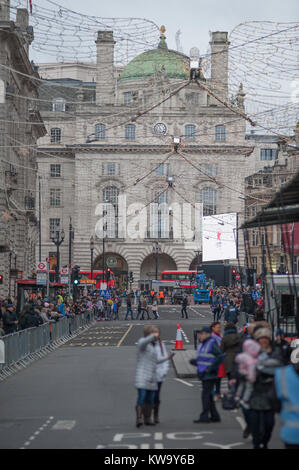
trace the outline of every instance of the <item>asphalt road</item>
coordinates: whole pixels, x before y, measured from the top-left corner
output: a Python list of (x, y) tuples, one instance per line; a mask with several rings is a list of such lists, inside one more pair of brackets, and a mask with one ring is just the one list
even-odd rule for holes
[[(143, 326), (150, 321), (122, 321), (97, 322), (87, 330), (61, 347), (0, 383), (0, 449), (192, 449), (233, 448), (248, 449), (252, 447), (250, 439), (244, 440), (242, 436), (242, 414), (238, 411), (225, 411), (217, 404), (223, 422), (202, 425), (194, 424), (193, 419), (198, 417), (201, 410), (200, 397), (201, 384), (195, 379), (177, 379), (171, 366), (166, 382), (163, 385), (161, 395), (161, 423), (156, 426), (143, 426), (137, 430), (135, 423), (136, 391), (134, 387), (136, 360), (136, 342), (143, 333)], [(154, 323), (160, 325), (162, 337), (170, 351), (175, 341), (178, 320), (184, 332), (184, 346), (193, 348), (193, 330), (200, 324), (209, 324), (212, 320), (207, 307), (201, 306), (190, 309), (189, 320), (180, 320), (180, 307), (160, 307), (160, 318)], [(283, 448), (279, 435), (279, 425), (277, 425), (269, 448)]]

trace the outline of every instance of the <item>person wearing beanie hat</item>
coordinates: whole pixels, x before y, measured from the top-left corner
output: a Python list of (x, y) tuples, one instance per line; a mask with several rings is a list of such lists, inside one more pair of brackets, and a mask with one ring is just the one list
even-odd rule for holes
[[(265, 322), (256, 322), (253, 334), (253, 338), (259, 345), (261, 349), (258, 359), (256, 379), (250, 401), (249, 419), (253, 442), (253, 448), (258, 449), (262, 448), (266, 449), (271, 438), (275, 422), (275, 402), (275, 393), (274, 376), (275, 368), (282, 364), (281, 357), (275, 350), (274, 345), (271, 340), (272, 338), (271, 330)], [(275, 367), (270, 368), (266, 366), (269, 361), (275, 363)]]

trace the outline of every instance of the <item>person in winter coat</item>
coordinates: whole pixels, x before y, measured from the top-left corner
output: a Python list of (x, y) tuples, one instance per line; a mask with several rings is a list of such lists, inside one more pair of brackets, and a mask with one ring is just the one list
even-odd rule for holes
[[(219, 367), (216, 381), (215, 382), (215, 391), (214, 400), (216, 401), (221, 398), (221, 379), (225, 377), (226, 377), (225, 367), (224, 362), (222, 362)], [(221, 330), (221, 323), (218, 321), (214, 321), (210, 326), (211, 332), (211, 336), (216, 339), (219, 348), (222, 341)]]
[(136, 408), (136, 426), (139, 427), (142, 425), (142, 415), (143, 415), (145, 425), (154, 425), (151, 418), (154, 403), (155, 393), (158, 389), (157, 374), (157, 365), (172, 358), (174, 354), (171, 354), (158, 360), (155, 344), (159, 337), (159, 332), (157, 328), (153, 326), (144, 326), (144, 337), (139, 339), (137, 346), (137, 363), (135, 381), (135, 387), (137, 388), (138, 394)]
[(238, 333), (234, 323), (227, 323), (224, 330), (224, 335), (220, 346), (221, 352), (225, 354), (225, 358), (224, 361), (226, 373), (229, 380), (235, 379), (236, 368), (235, 359), (236, 355), (240, 352), (241, 346), (241, 337)]
[(236, 324), (238, 321), (238, 310), (232, 300), (230, 300), (230, 304), (228, 305), (227, 306), (224, 313), (224, 321), (228, 323), (231, 323)]
[[(167, 375), (169, 368), (169, 360), (165, 360), (157, 364), (157, 368), (156, 372), (157, 376), (157, 384), (158, 388), (155, 392), (153, 410), (154, 423), (157, 424), (159, 423), (159, 418), (160, 396), (161, 388), (164, 381)], [(153, 331), (158, 331), (159, 335), (156, 342), (154, 344), (158, 361), (159, 361), (168, 357), (168, 353), (166, 348), (164, 344), (161, 340), (160, 331), (158, 327)]]
[(16, 332), (18, 323), (16, 312), (13, 304), (9, 302), (8, 302), (6, 306), (6, 310), (4, 314), (3, 315), (3, 328), (6, 336), (7, 335)]
[(276, 352), (281, 355), (284, 365), (289, 365), (290, 363), (291, 352), (292, 352), (290, 344), (285, 339), (284, 331), (282, 329), (278, 328), (276, 331), (275, 337), (275, 341), (274, 345)]
[(37, 311), (34, 307), (30, 307), (32, 308), (26, 312), (22, 317), (20, 321), (20, 328), (23, 329), (31, 328), (39, 326), (39, 325), (43, 324), (43, 321), (40, 315), (38, 309)]
[(188, 319), (187, 308), (188, 304), (188, 300), (187, 295), (184, 295), (182, 302), (182, 306), (181, 313), (182, 318), (184, 318), (184, 312), (185, 314), (186, 319)]
[(190, 363), (197, 366), (198, 379), (202, 381), (202, 410), (199, 419), (192, 421), (195, 423), (199, 423), (220, 422), (221, 420), (220, 416), (216, 408), (213, 396), (213, 391), (217, 377), (219, 366), (223, 360), (223, 356), (218, 346), (216, 339), (211, 336), (211, 331), (209, 327), (201, 327), (199, 330), (199, 339), (200, 343), (197, 350), (196, 359), (191, 359)]
[(249, 339), (243, 342), (243, 352), (236, 355), (235, 361), (238, 365), (238, 370), (243, 379), (239, 385), (236, 394), (235, 398), (239, 401), (244, 408), (249, 408), (248, 403), (252, 393), (253, 389), (253, 385), (256, 379), (256, 368), (258, 360), (258, 356), (261, 348), (259, 344), (255, 341), (251, 339)]
[(155, 319), (158, 319), (159, 318), (158, 309), (158, 302), (155, 300), (153, 300), (152, 307), (152, 312), (154, 316)]
[(249, 418), (254, 450), (262, 448), (267, 449), (275, 423), (275, 412), (277, 412), (277, 398), (275, 393), (274, 376), (276, 368), (282, 365), (282, 361), (275, 356), (273, 346), (271, 342), (271, 330), (268, 328), (257, 326), (253, 332), (253, 338), (257, 341), (261, 348), (256, 369), (257, 373), (249, 403)]
[(282, 423), (280, 434), (286, 448), (295, 449), (299, 449), (299, 362), (282, 368), (278, 368), (275, 372), (275, 387), (277, 396), (281, 403), (280, 416)]

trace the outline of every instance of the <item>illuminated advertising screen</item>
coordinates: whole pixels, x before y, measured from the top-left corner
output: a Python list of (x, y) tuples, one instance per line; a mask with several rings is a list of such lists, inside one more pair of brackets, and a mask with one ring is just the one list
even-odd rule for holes
[(203, 219), (202, 244), (203, 252), (203, 262), (210, 261), (236, 259), (237, 257), (237, 230), (236, 232), (237, 224), (237, 213), (227, 213), (225, 214), (219, 214), (211, 216), (204, 216)]

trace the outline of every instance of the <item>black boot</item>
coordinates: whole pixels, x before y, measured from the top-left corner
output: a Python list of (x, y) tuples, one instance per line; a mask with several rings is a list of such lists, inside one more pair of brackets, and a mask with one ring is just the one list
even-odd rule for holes
[(153, 404), (154, 419), (154, 423), (157, 424), (159, 423), (159, 408), (160, 402)]
[(142, 407), (141, 405), (137, 405), (136, 408), (136, 427), (140, 427), (143, 423), (142, 416)]
[(147, 425), (155, 425), (155, 423), (151, 421), (153, 420), (151, 418), (153, 407), (152, 405), (145, 404), (147, 405), (144, 405), (144, 423)]

